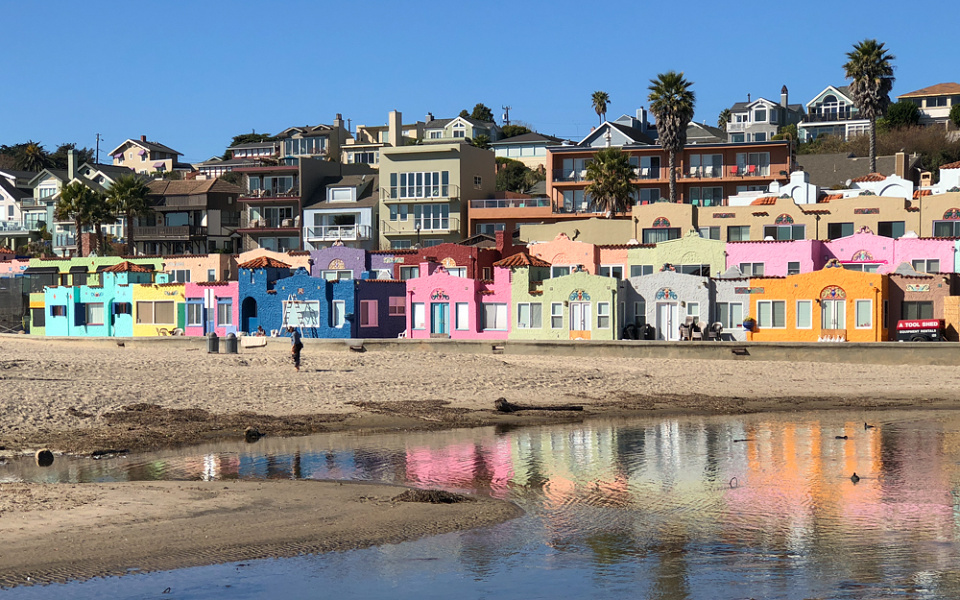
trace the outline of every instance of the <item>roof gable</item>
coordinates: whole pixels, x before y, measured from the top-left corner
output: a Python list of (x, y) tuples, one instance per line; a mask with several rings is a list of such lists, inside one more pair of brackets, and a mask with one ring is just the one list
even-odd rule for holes
[(805, 105), (808, 109), (812, 106), (821, 101), (823, 97), (829, 93), (836, 95), (848, 104), (853, 104), (852, 99), (847, 94), (848, 90), (848, 86), (844, 86), (836, 87), (831, 85), (828, 86), (810, 101)]
[(945, 95), (953, 95), (960, 94), (960, 84), (951, 82), (932, 85), (900, 96), (898, 98), (908, 98)]

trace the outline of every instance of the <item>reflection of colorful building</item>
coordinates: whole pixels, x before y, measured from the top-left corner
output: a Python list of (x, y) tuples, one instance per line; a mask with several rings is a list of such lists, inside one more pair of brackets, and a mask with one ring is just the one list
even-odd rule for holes
[(502, 497), (514, 476), (513, 466), (514, 462), (509, 441), (502, 438), (496, 438), (490, 442), (481, 444), (471, 443), (451, 444), (440, 448), (428, 447), (407, 448), (405, 466), (406, 475), (411, 482), (418, 482), (426, 486), (444, 486), (465, 489), (487, 488), (493, 491), (495, 496)]

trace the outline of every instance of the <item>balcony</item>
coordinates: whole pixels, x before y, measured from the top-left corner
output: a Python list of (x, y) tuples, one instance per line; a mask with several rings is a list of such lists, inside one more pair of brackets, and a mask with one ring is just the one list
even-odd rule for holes
[(344, 241), (363, 241), (371, 239), (372, 227), (365, 225), (331, 225), (327, 226), (304, 226), (304, 237), (307, 242), (319, 242), (343, 240)]
[(202, 227), (185, 225), (183, 226), (158, 226), (134, 227), (134, 236), (136, 240), (143, 241), (158, 240), (181, 241), (188, 241), (192, 239), (207, 237), (207, 227)]
[(163, 204), (159, 204), (153, 207), (158, 210), (171, 209), (205, 209), (207, 206), (207, 200), (205, 196), (171, 196), (163, 198)]
[(770, 165), (762, 165), (748, 164), (746, 165), (732, 165), (728, 167), (729, 176), (742, 178), (749, 177), (761, 177), (765, 178), (770, 176)]
[(533, 208), (552, 207), (551, 201), (547, 198), (529, 198), (525, 199), (493, 199), (471, 200), (470, 205), (470, 209), (494, 209)]
[(292, 187), (284, 189), (278, 188), (266, 188), (250, 190), (246, 192), (240, 197), (239, 201), (246, 202), (255, 202), (259, 200), (294, 199), (300, 197), (300, 189), (299, 184), (294, 184)]
[(724, 170), (722, 165), (717, 166), (710, 166), (690, 167), (684, 177), (688, 179), (711, 179), (722, 178)]
[(28, 230), (25, 226), (18, 221), (0, 221), (0, 232), (27, 232)]
[(460, 191), (459, 186), (451, 184), (441, 185), (417, 186), (412, 189), (403, 190), (397, 187), (380, 187), (380, 194), (381, 199), (386, 202), (417, 202), (454, 199), (460, 197)]
[(53, 239), (53, 247), (60, 248), (76, 248), (76, 239), (74, 235), (70, 234), (54, 234)]
[(727, 133), (739, 133), (744, 132), (748, 123), (743, 122), (735, 123), (726, 123), (726, 129)]
[(20, 204), (21, 208), (46, 208), (47, 205), (46, 202), (48, 200), (52, 201), (52, 198), (46, 199), (42, 199), (38, 200), (33, 198), (24, 198), (20, 200)]
[[(420, 224), (421, 228), (419, 232), (421, 236), (426, 236), (434, 234), (446, 234), (460, 231), (460, 221), (459, 217), (450, 217), (447, 219), (421, 219)], [(406, 221), (381, 221), (381, 230), (384, 235), (415, 235), (418, 233), (415, 219), (411, 218)]]
[(844, 121), (867, 120), (858, 113), (854, 113), (849, 109), (837, 112), (819, 113), (809, 113), (803, 117), (802, 122), (807, 123), (826, 123)]
[(300, 227), (300, 217), (290, 218), (262, 217), (256, 218), (252, 218), (246, 213), (241, 213), (240, 226), (237, 231), (243, 232), (254, 233), (258, 230), (276, 230), (291, 229), (299, 231)]

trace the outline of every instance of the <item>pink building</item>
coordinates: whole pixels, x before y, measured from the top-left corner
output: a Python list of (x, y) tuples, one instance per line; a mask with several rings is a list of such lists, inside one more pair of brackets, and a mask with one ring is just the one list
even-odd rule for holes
[[(22, 275), (24, 270), (29, 266), (29, 259), (11, 259), (0, 259), (0, 277), (8, 277)], [(0, 257), (5, 256), (0, 253)]]
[(191, 282), (185, 284), (185, 336), (203, 336), (213, 331), (221, 338), (231, 333), (237, 334), (239, 319), (239, 293), (238, 281), (204, 282)]
[(506, 339), (509, 331), (511, 295), (510, 269), (494, 267), (494, 280), (490, 282), (451, 275), (439, 263), (428, 261), (420, 263), (420, 276), (406, 281), (407, 304), (406, 311), (408, 318), (406, 337), (418, 339), (440, 338), (447, 339)]
[(823, 243), (815, 240), (775, 241), (761, 241), (728, 242), (726, 246), (726, 268), (739, 267), (745, 277), (770, 276), (786, 276), (792, 274), (806, 273), (821, 269), (825, 263)]
[(885, 274), (892, 272), (902, 263), (906, 262), (919, 272), (941, 272), (945, 273), (954, 271), (954, 239), (936, 238), (901, 237), (896, 239), (875, 235), (868, 230), (824, 243), (823, 255), (825, 262), (836, 258), (845, 268)]
[(171, 275), (171, 282), (178, 282), (182, 283), (208, 281), (224, 281), (236, 279), (236, 263), (230, 254), (212, 253), (201, 255), (178, 255), (161, 257), (163, 262), (163, 271)]
[[(544, 260), (552, 265), (552, 278), (573, 272), (576, 266), (582, 266), (585, 271), (591, 274), (597, 274), (601, 263), (601, 256), (600, 247), (593, 244), (571, 240), (565, 233), (559, 233), (553, 241), (534, 244), (528, 247), (529, 255)], [(621, 264), (626, 265), (626, 257)]]

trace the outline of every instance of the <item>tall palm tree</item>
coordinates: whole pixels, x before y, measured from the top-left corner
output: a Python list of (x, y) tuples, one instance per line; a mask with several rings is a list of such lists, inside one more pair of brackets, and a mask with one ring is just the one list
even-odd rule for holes
[(129, 255), (135, 255), (134, 218), (146, 218), (154, 212), (148, 197), (150, 189), (145, 180), (136, 174), (127, 174), (117, 178), (108, 190), (108, 202), (115, 215), (123, 215), (125, 219), (125, 233), (127, 241), (127, 251)]
[(78, 256), (83, 256), (82, 227), (92, 224), (92, 214), (94, 213), (96, 200), (94, 191), (79, 182), (75, 181), (61, 188), (59, 197), (54, 207), (54, 217), (59, 220), (73, 220), (75, 229), (75, 236)]
[(601, 126), (605, 119), (608, 105), (610, 102), (610, 97), (605, 91), (597, 91), (592, 94), (592, 105), (599, 118)]
[(726, 129), (726, 125), (730, 122), (731, 116), (731, 112), (729, 108), (724, 108), (718, 115), (717, 127), (725, 131)]
[(692, 83), (684, 79), (683, 72), (668, 71), (660, 74), (650, 82), (648, 99), (651, 103), (651, 111), (655, 116), (660, 146), (669, 153), (669, 192), (670, 202), (676, 202), (676, 155), (684, 148), (686, 141), (686, 130), (694, 115), (695, 95), (691, 89)]
[(611, 218), (613, 214), (627, 212), (631, 205), (631, 195), (637, 188), (631, 181), (634, 172), (629, 163), (629, 157), (619, 148), (612, 147), (600, 150), (587, 165), (586, 177), (590, 182), (584, 192), (591, 197), (594, 204), (600, 209), (607, 213), (606, 217)]
[(876, 120), (883, 115), (890, 103), (889, 93), (892, 89), (894, 81), (892, 61), (896, 58), (885, 49), (884, 44), (874, 39), (867, 39), (854, 45), (854, 49), (847, 53), (848, 62), (843, 66), (847, 78), (853, 80), (849, 87), (854, 105), (858, 108), (861, 116), (869, 120), (869, 143), (870, 173), (876, 172)]
[(107, 194), (101, 191), (95, 191), (92, 204), (90, 217), (96, 236), (98, 256), (106, 256), (103, 229), (103, 225), (116, 223), (116, 216), (108, 199)]

